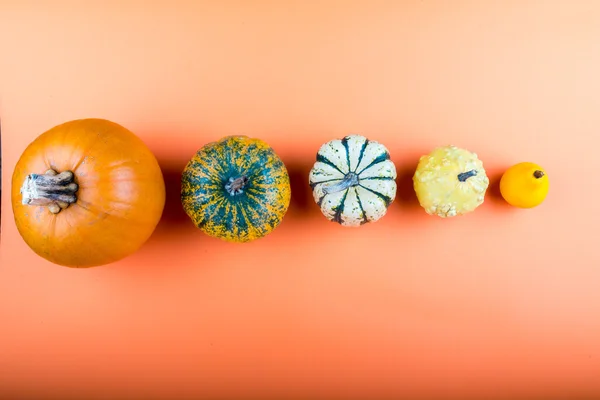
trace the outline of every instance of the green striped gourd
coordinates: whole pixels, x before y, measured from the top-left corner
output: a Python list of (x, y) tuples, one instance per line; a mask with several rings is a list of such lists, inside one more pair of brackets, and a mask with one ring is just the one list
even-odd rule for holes
[(197, 227), (208, 235), (232, 242), (248, 242), (265, 236), (274, 230), (282, 220), (287, 211), (291, 197), (290, 181), (286, 167), (280, 158), (270, 146), (262, 140), (241, 136), (228, 136), (219, 141), (210, 143), (201, 148), (188, 163), (182, 174), (181, 200), (185, 211)]
[(309, 183), (313, 191), (314, 200), (320, 207), (323, 214), (330, 220), (345, 226), (355, 227), (370, 222), (375, 222), (385, 215), (389, 206), (395, 199), (397, 186), (395, 180), (397, 176), (396, 169), (385, 146), (375, 141), (370, 141), (366, 137), (358, 135), (352, 135), (330, 141), (322, 145), (317, 154), (316, 161), (309, 175)]

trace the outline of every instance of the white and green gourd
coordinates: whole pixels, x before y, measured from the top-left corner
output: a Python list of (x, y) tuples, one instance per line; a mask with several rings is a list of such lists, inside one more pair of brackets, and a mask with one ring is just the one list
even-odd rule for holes
[(397, 185), (395, 180), (397, 176), (395, 165), (390, 159), (389, 150), (383, 145), (359, 135), (350, 135), (340, 139), (336, 139), (323, 144), (318, 151), (315, 163), (309, 174), (309, 183), (313, 191), (314, 200), (320, 207), (323, 214), (331, 221), (337, 222), (343, 226), (354, 227), (360, 226), (368, 222), (375, 222), (383, 217), (394, 200), (396, 196)]

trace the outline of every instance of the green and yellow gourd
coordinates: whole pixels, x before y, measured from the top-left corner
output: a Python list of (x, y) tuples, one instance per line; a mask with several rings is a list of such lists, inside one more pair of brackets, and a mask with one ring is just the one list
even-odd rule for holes
[(331, 221), (350, 227), (357, 227), (369, 222), (375, 222), (385, 215), (389, 206), (395, 199), (397, 186), (395, 180), (397, 175), (395, 165), (390, 159), (389, 152), (385, 146), (375, 141), (369, 141), (366, 137), (358, 135), (352, 135), (330, 141), (322, 145), (317, 154), (316, 160), (310, 172), (309, 183), (312, 189), (315, 202), (319, 205), (323, 214)]
[(182, 174), (181, 198), (184, 210), (198, 228), (208, 235), (232, 242), (248, 242), (265, 236), (274, 230), (281, 222), (289, 206), (291, 195), (289, 176), (285, 165), (272, 148), (262, 140), (241, 136), (228, 136), (219, 141), (210, 143), (202, 147), (188, 163)]

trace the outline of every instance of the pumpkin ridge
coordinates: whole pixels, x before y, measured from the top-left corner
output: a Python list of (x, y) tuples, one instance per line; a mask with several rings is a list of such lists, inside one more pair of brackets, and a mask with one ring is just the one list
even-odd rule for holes
[(227, 211), (226, 206), (226, 201), (224, 200), (224, 196), (219, 195), (217, 200), (214, 205), (214, 211), (210, 213), (211, 219), (209, 224), (208, 222), (206, 216), (206, 212), (200, 214), (199, 217), (203, 220), (207, 221), (204, 225), (204, 229), (210, 234), (217, 235), (221, 234), (223, 232), (227, 232), (226, 228), (226, 224), (223, 220), (226, 216)]
[(375, 165), (390, 159), (390, 156), (388, 152), (384, 152), (384, 153), (375, 158), (372, 162), (365, 167), (361, 169), (362, 170), (356, 174), (358, 175), (362, 174), (365, 170), (366, 170), (374, 166)]
[(355, 196), (357, 200), (357, 203), (361, 211), (362, 218), (361, 225), (362, 225), (368, 222), (368, 219), (364, 210), (364, 208), (360, 199), (357, 188), (355, 187), (353, 187), (353, 188), (355, 192)]
[(236, 206), (238, 210), (239, 214), (243, 217), (239, 220), (244, 222), (243, 223), (244, 227), (239, 229), (243, 231), (244, 231), (249, 238), (256, 236), (257, 236), (256, 233), (252, 233), (252, 226), (254, 226), (254, 223), (250, 221), (250, 217), (248, 216), (246, 211), (243, 206), (239, 203), (237, 203)]
[[(223, 222), (223, 220), (226, 216), (227, 212), (227, 206), (229, 203), (223, 194), (215, 195), (217, 201), (214, 204), (214, 214), (218, 218), (214, 220), (214, 224), (220, 226), (225, 224), (227, 222)], [(206, 212), (202, 218), (206, 219)]]
[(344, 177), (346, 174), (340, 170), (337, 166), (326, 157), (325, 156), (321, 154), (317, 154), (317, 161), (321, 162), (330, 166), (340, 172)]
[(341, 224), (343, 223), (341, 216), (344, 210), (345, 206), (345, 202), (349, 189), (350, 188), (347, 188), (344, 193), (338, 205), (337, 206), (332, 208), (332, 209), (335, 213), (332, 219), (332, 221)]
[(340, 171), (335, 169), (327, 164), (317, 161), (316, 161), (314, 165), (309, 174), (309, 180), (308, 178), (309, 183), (321, 180), (332, 179), (343, 179), (344, 175)]
[[(260, 222), (267, 224), (266, 229), (258, 229), (261, 231), (270, 231), (274, 228), (275, 224), (271, 219), (268, 219), (269, 216), (277, 212), (277, 207), (272, 205), (273, 201), (269, 196), (269, 201), (264, 202), (264, 204), (258, 200), (256, 196), (252, 195), (247, 197), (256, 205), (254, 209), (256, 212)], [(255, 224), (257, 227), (261, 225), (260, 223)]]
[(233, 224), (232, 221), (237, 220), (237, 206), (234, 202), (230, 201), (226, 201), (225, 206), (226, 210), (225, 215), (227, 217), (225, 227), (228, 233), (237, 236), (242, 236), (240, 234), (241, 230), (237, 224)]
[[(186, 209), (186, 213), (191, 216), (196, 226), (202, 227), (206, 224), (205, 214), (216, 215), (220, 207), (219, 203), (223, 200), (218, 195), (211, 197), (207, 196), (201, 188), (201, 196), (189, 196), (184, 198), (184, 208)], [(200, 202), (197, 202), (198, 197), (201, 197)]]
[(349, 173), (350, 171), (351, 173), (351, 168), (350, 153), (348, 143), (349, 138), (348, 137), (344, 137), (341, 141), (346, 153), (346, 160)]
[(56, 233), (56, 227), (57, 219), (57, 215), (52, 215), (52, 218), (49, 218), (48, 222), (47, 231), (49, 237), (50, 235), (53, 237), (54, 237)]
[[(81, 157), (78, 157), (78, 160), (72, 165), (71, 170), (75, 173), (76, 171), (81, 165), (85, 160), (88, 154), (90, 154), (95, 147), (100, 143), (100, 139), (97, 134), (96, 137), (93, 141), (86, 149), (81, 152)], [(73, 157), (75, 151), (73, 150), (70, 155), (69, 158)], [(45, 156), (48, 161), (48, 158), (45, 154)]]
[[(225, 173), (219, 157), (219, 152), (217, 148), (213, 147), (209, 147), (197, 152), (188, 164), (190, 170), (197, 170), (200, 176), (204, 175), (209, 176), (219, 176)], [(194, 173), (190, 175), (194, 178)]]
[(361, 163), (366, 149), (369, 143), (369, 139), (365, 138), (365, 140), (359, 152), (359, 156), (358, 160), (357, 165), (353, 172), (357, 173), (356, 172), (358, 169)]
[[(256, 212), (259, 219), (263, 219), (270, 214), (270, 208), (272, 204), (275, 199), (272, 193), (264, 190), (255, 190), (259, 193), (248, 193), (247, 197), (250, 202), (254, 203), (254, 207), (251, 208)], [(260, 199), (261, 195), (267, 199), (265, 201), (261, 201)]]
[(385, 202), (386, 206), (388, 206), (392, 203), (392, 199), (389, 197), (381, 193), (367, 187), (366, 187), (359, 183), (358, 187), (359, 186), (364, 189), (374, 194), (380, 198)]
[[(87, 212), (100, 216), (99, 220), (103, 220), (108, 217), (125, 221), (130, 224), (144, 225), (140, 221), (130, 219), (126, 217), (119, 215), (113, 212), (115, 210), (109, 210), (109, 211), (98, 209), (93, 211), (92, 207), (89, 207), (90, 203), (80, 200), (72, 206), (79, 207)], [(125, 204), (123, 201), (119, 203)]]

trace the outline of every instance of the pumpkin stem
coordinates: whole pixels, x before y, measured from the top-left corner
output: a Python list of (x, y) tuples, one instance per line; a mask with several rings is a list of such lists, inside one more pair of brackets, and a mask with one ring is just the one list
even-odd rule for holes
[(59, 173), (51, 169), (44, 174), (31, 174), (27, 176), (20, 190), (22, 197), (22, 204), (37, 206), (47, 206), (50, 212), (56, 214), (67, 207), (71, 204), (76, 202), (77, 198), (75, 194), (79, 189), (78, 185), (74, 181), (74, 174), (70, 171), (66, 171)]
[(545, 175), (543, 171), (539, 170), (534, 171), (534, 174), (533, 174), (536, 179), (540, 179), (541, 178)]
[(333, 193), (345, 190), (352, 186), (355, 186), (359, 184), (359, 179), (356, 173), (351, 172), (347, 174), (340, 182), (323, 187), (323, 194)]
[(234, 178), (230, 178), (228, 182), (225, 185), (225, 189), (230, 195), (234, 195), (242, 193), (244, 188), (247, 184), (249, 180), (247, 176), (240, 176), (242, 177)]
[(464, 182), (469, 178), (474, 176), (477, 175), (477, 171), (475, 170), (471, 170), (466, 172), (458, 174), (458, 179), (460, 182)]

